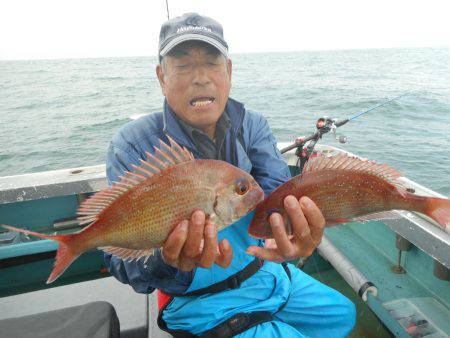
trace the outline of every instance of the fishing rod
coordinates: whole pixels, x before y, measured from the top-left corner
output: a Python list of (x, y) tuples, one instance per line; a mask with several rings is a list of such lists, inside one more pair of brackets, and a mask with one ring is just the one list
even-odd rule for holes
[(346, 122), (357, 118), (362, 115), (367, 113), (373, 110), (383, 106), (406, 95), (409, 93), (405, 93), (403, 94), (398, 96), (383, 102), (375, 106), (374, 106), (367, 110), (356, 114), (352, 117), (348, 118)]
[(166, 0), (166, 6), (167, 20), (169, 20), (169, 7), (168, 0)]
[[(297, 138), (294, 143), (280, 150), (282, 154), (287, 152), (297, 147), (296, 153), (295, 153), (298, 158), (297, 166), (299, 167), (301, 171), (312, 153), (316, 144), (322, 137), (326, 133), (332, 132), (336, 135), (337, 128), (342, 126), (351, 121), (369, 112), (386, 105), (404, 96), (409, 93), (405, 93), (382, 102), (350, 117), (342, 120), (339, 120), (327, 117), (322, 117), (317, 120), (316, 125), (317, 131), (309, 136)], [(347, 139), (345, 136), (335, 137), (341, 143), (346, 143)], [(307, 142), (309, 142), (308, 147), (303, 147)]]

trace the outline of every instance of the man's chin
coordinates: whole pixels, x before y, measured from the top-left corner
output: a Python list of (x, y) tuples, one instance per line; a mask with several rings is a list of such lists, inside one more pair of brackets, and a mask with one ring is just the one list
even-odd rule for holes
[(223, 108), (219, 113), (219, 109), (216, 105), (216, 107), (205, 107), (190, 109), (189, 113), (189, 117), (192, 119), (190, 120), (198, 122), (195, 124), (202, 124), (202, 123), (206, 125), (215, 124), (218, 120), (222, 114), (223, 110)]

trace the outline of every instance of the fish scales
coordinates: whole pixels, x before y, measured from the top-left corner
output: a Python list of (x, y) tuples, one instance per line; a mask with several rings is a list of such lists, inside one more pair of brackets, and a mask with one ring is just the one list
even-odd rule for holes
[(340, 155), (333, 157), (327, 157), (322, 155), (309, 160), (301, 175), (296, 176), (272, 192), (256, 209), (255, 215), (249, 227), (249, 233), (253, 236), (259, 238), (273, 238), (269, 218), (274, 211), (280, 213), (286, 225), (286, 230), (290, 235), (291, 229), (288, 216), (284, 208), (283, 201), (286, 196), (293, 195), (299, 199), (303, 196), (307, 196), (314, 201), (323, 214), (327, 226), (354, 220), (369, 220), (371, 214), (375, 220), (377, 213), (396, 209), (420, 212), (432, 218), (448, 233), (450, 226), (450, 203), (448, 199), (420, 196), (410, 193), (398, 180), (400, 173), (386, 165), (379, 165), (374, 162), (363, 160), (345, 155)]
[[(98, 247), (106, 241), (112, 243), (109, 245), (124, 247), (132, 249), (138, 249), (149, 245), (154, 246), (161, 245), (176, 224), (182, 220), (189, 218), (192, 210), (201, 209), (210, 215), (213, 211), (212, 206), (215, 198), (213, 190), (206, 187), (210, 182), (205, 178), (216, 175), (220, 168), (212, 167), (210, 163), (202, 163), (198, 161), (192, 161), (168, 169), (160, 175), (154, 175), (144, 183), (130, 190), (99, 216), (100, 223), (97, 227), (98, 231), (104, 233), (103, 237), (93, 235), (88, 231), (84, 234), (89, 242), (92, 249)], [(168, 190), (172, 193), (167, 194)]]
[(202, 209), (219, 231), (236, 221), (255, 208), (264, 196), (263, 190), (248, 173), (228, 163), (217, 160), (195, 160), (188, 151), (169, 138), (170, 146), (161, 141), (161, 149), (155, 149), (155, 156), (147, 152), (147, 159), (139, 166), (132, 165), (135, 173), (125, 173), (123, 177), (109, 188), (97, 193), (82, 203), (78, 211), (80, 224), (92, 223), (78, 233), (66, 235), (47, 235), (5, 225), (2, 226), (11, 231), (16, 231), (42, 238), (55, 240), (59, 242), (55, 265), (46, 283), (51, 283), (62, 274), (69, 265), (82, 253), (94, 247), (128, 260), (151, 256), (154, 248), (162, 246), (167, 237), (176, 225), (184, 219), (189, 219), (193, 210)]
[[(329, 170), (326, 172), (321, 172), (316, 175), (309, 173), (303, 176), (295, 188), (295, 190), (301, 192), (297, 197), (304, 195), (309, 197), (320, 206), (323, 214), (326, 219), (336, 219), (345, 218), (352, 214), (353, 217), (366, 214), (372, 212), (382, 211), (390, 208), (392, 201), (386, 197), (391, 196), (394, 190), (392, 185), (373, 175), (365, 173), (357, 173), (351, 174), (338, 170)], [(315, 183), (318, 179), (320, 184)], [(286, 191), (287, 195), (290, 192)]]

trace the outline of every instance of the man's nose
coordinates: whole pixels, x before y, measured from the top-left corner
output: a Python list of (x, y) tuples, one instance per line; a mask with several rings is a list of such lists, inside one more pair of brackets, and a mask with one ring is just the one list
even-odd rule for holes
[(193, 75), (193, 83), (197, 85), (204, 85), (209, 84), (210, 80), (208, 72), (206, 65), (201, 64), (197, 64), (194, 68)]

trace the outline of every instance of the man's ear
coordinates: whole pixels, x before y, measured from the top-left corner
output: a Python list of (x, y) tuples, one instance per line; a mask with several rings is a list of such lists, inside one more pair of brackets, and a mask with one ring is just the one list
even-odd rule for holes
[(163, 94), (165, 97), (165, 86), (164, 75), (165, 77), (162, 67), (160, 63), (156, 68), (156, 74), (158, 78), (161, 88)]
[(232, 63), (231, 59), (227, 59), (227, 71), (229, 76), (230, 82), (232, 78)]

